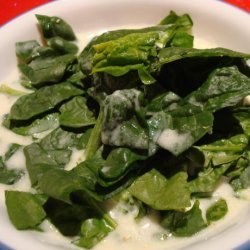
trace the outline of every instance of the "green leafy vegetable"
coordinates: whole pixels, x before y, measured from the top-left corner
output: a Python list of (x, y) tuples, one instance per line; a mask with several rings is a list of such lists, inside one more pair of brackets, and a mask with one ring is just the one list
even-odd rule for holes
[[(192, 20), (188, 14), (178, 15), (172, 10), (158, 25), (139, 29), (126, 29), (109, 31), (93, 38), (77, 57), (78, 49), (74, 32), (67, 22), (55, 16), (36, 15), (42, 34), (42, 43), (32, 40), (16, 43), (16, 53), (23, 79), (20, 84), (30, 89), (27, 94), (2, 85), (0, 89), (1, 94), (20, 95), (11, 108), (10, 113), (4, 116), (2, 125), (15, 133), (24, 136), (31, 136), (32, 143), (24, 146), (23, 151), (32, 188), (32, 193), (16, 191), (5, 191), (5, 197), (9, 218), (17, 229), (32, 229), (39, 230), (39, 226), (46, 217), (63, 235), (68, 237), (77, 246), (90, 249), (103, 240), (117, 225), (112, 216), (111, 208), (125, 215), (132, 212), (135, 219), (157, 214), (157, 220), (163, 228), (165, 236), (169, 234), (178, 237), (187, 237), (195, 234), (226, 215), (228, 209), (226, 201), (222, 198), (210, 206), (206, 211), (200, 208), (199, 200), (203, 197), (211, 197), (222, 181), (229, 183), (236, 191), (250, 187), (250, 156), (249, 147), (250, 137), (249, 104), (246, 97), (250, 94), (250, 70), (246, 62), (250, 55), (223, 48), (203, 49), (193, 49)], [(13, 169), (9, 160), (22, 146), (13, 142), (0, 158), (0, 184), (13, 184), (19, 180), (25, 172), (22, 168)]]
[(58, 36), (67, 40), (71, 41), (76, 39), (76, 38), (72, 29), (64, 20), (58, 17), (54, 16), (50, 17), (45, 15), (36, 15), (36, 17), (42, 29), (43, 35), (45, 38), (49, 38), (53, 37)]
[(91, 112), (88, 108), (87, 103), (87, 99), (84, 97), (80, 96), (76, 96), (66, 103), (62, 105), (59, 109), (61, 113), (59, 118), (60, 124), (64, 126), (77, 128), (92, 125), (94, 125), (96, 120), (95, 119), (93, 112)]
[(9, 119), (18, 120), (27, 120), (35, 116), (43, 113), (54, 108), (55, 106), (63, 101), (75, 96), (80, 95), (84, 92), (80, 89), (67, 82), (56, 84), (57, 85), (48, 86), (41, 88), (33, 93), (20, 97), (11, 108)]
[(220, 199), (207, 209), (206, 214), (206, 218), (208, 222), (216, 221), (221, 219), (226, 215), (228, 211), (228, 207), (226, 201), (224, 199)]
[(37, 228), (38, 225), (45, 219), (46, 215), (46, 214), (42, 206), (43, 204), (42, 200), (37, 197), (40, 195), (37, 195), (29, 193), (17, 191), (6, 191), (5, 194), (6, 200), (6, 204), (9, 217), (12, 222), (17, 229), (32, 229)]
[(179, 237), (190, 236), (205, 228), (207, 226), (204, 220), (203, 220), (201, 208), (200, 210), (199, 205), (199, 201), (196, 200), (194, 204), (191, 209), (186, 212), (181, 212), (171, 211), (167, 212), (162, 221), (161, 224), (164, 228), (169, 229), (173, 234), (174, 235)]
[(129, 189), (129, 191), (133, 196), (142, 201), (151, 207), (157, 210), (181, 210), (190, 205), (190, 193), (189, 193), (187, 181), (186, 182), (187, 177), (186, 173), (182, 172), (178, 173), (168, 180), (156, 170), (154, 169), (149, 172), (138, 178), (136, 180)]

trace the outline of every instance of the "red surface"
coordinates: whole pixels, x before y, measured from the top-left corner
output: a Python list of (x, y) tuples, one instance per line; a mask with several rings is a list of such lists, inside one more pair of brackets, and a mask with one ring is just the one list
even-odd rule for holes
[[(17, 16), (26, 11), (43, 4), (51, 1), (53, 0), (0, 0), (0, 26)], [(225, 0), (225, 2), (227, 2), (231, 4), (233, 4), (245, 10), (250, 13), (250, 0)], [(89, 1), (91, 0), (86, 0)]]

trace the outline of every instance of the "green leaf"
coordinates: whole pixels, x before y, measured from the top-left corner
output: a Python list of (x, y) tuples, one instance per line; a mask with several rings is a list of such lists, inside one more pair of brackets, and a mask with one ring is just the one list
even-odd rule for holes
[(87, 104), (87, 100), (86, 98), (81, 96), (78, 96), (73, 98), (69, 101), (64, 104), (60, 107), (60, 113), (61, 113), (59, 118), (60, 124), (64, 126), (69, 127), (77, 128), (87, 126), (94, 125), (96, 121), (93, 112), (88, 108)]
[(157, 112), (162, 111), (168, 108), (171, 104), (178, 103), (181, 99), (180, 97), (173, 92), (169, 91), (168, 92), (161, 94), (156, 97), (150, 101), (148, 105), (146, 106), (147, 110), (147, 114), (154, 114), (154, 112)]
[(46, 214), (42, 206), (41, 199), (38, 198), (39, 195), (35, 195), (30, 193), (15, 191), (5, 191), (5, 196), (7, 209), (9, 217), (11, 221), (16, 228), (20, 230), (25, 229), (32, 229), (37, 228), (38, 225), (45, 219), (46, 215)]
[(142, 92), (135, 89), (125, 89), (123, 90), (117, 90), (112, 94), (107, 96), (103, 103), (104, 109), (104, 115), (102, 127), (102, 142), (105, 144), (117, 146), (137, 148), (138, 149), (148, 149), (148, 140), (147, 131), (144, 124), (142, 124), (140, 115), (139, 114), (143, 104), (144, 98)]
[(105, 222), (105, 220), (101, 219), (93, 218), (92, 218), (85, 220), (82, 224), (81, 228), (81, 232), (82, 236), (81, 237), (77, 243), (78, 246), (83, 247), (89, 249), (93, 247), (98, 243), (104, 238), (106, 237), (111, 230), (111, 229)]
[(62, 54), (66, 54), (70, 53), (75, 54), (77, 53), (78, 49), (77, 45), (62, 38), (57, 36), (57, 37), (50, 38), (47, 42), (50, 47), (56, 51), (57, 51)]
[(92, 131), (91, 132), (86, 148), (85, 153), (85, 159), (87, 160), (93, 157), (97, 151), (101, 144), (101, 131), (103, 119), (103, 113), (102, 109), (101, 109), (98, 116), (96, 123)]
[(69, 24), (64, 21), (64, 20), (60, 18), (55, 16), (37, 15), (36, 16), (36, 17), (41, 27), (43, 34), (45, 38), (49, 38), (53, 37), (58, 36), (67, 40), (71, 41), (76, 39), (75, 35), (72, 29)]
[(233, 111), (233, 115), (239, 122), (245, 134), (249, 139), (250, 137), (250, 119), (249, 121), (250, 113), (250, 109), (248, 108), (243, 108), (245, 109), (241, 109)]
[(174, 236), (181, 237), (191, 236), (203, 229), (208, 225), (203, 220), (201, 208), (200, 210), (199, 206), (199, 202), (197, 199), (191, 209), (186, 212), (170, 211), (166, 213), (163, 220), (162, 220), (161, 224), (164, 228), (168, 229), (172, 232)]
[[(239, 172), (241, 172), (238, 178), (234, 178), (231, 182), (230, 184), (231, 184), (236, 191), (238, 190), (245, 189), (249, 187), (250, 187), (250, 166), (248, 165), (249, 166), (244, 169)], [(248, 163), (249, 165), (249, 161), (248, 159)]]
[(229, 169), (230, 165), (231, 164), (224, 164), (216, 168), (209, 167), (205, 169), (201, 172), (199, 173), (198, 177), (193, 180), (189, 182), (189, 189), (191, 193), (212, 193), (215, 189), (220, 180), (222, 175)]
[(248, 144), (248, 140), (246, 136), (243, 134), (239, 134), (226, 139), (222, 139), (216, 140), (213, 142), (209, 144), (205, 144), (200, 146), (194, 146), (198, 149), (204, 154), (205, 160), (205, 166), (208, 166), (210, 162), (212, 162), (214, 166), (215, 166), (235, 161), (240, 158), (243, 152), (246, 148)]
[(9, 119), (18, 120), (27, 120), (37, 115), (41, 114), (50, 110), (63, 101), (75, 96), (80, 95), (84, 92), (80, 89), (67, 82), (58, 84), (44, 87), (37, 90), (33, 93), (20, 97), (14, 104), (11, 108), (10, 112)]
[(100, 170), (99, 172), (102, 178), (107, 179), (117, 179), (119, 178), (126, 173), (129, 169), (133, 167), (133, 163), (137, 162), (137, 161), (145, 159), (146, 157), (137, 153), (136, 153), (131, 150), (127, 148), (116, 148), (118, 149), (113, 149), (108, 156), (103, 166)]
[(197, 57), (201, 57), (205, 58), (206, 57), (220, 57), (225, 56), (239, 58), (250, 58), (250, 54), (247, 54), (238, 52), (223, 48), (204, 49), (186, 48), (174, 47), (170, 47), (168, 48), (164, 48), (160, 51), (158, 55), (159, 57), (159, 62), (161, 65), (185, 58)]
[(4, 84), (1, 84), (0, 87), (0, 93), (9, 94), (7, 95), (16, 96), (21, 96), (27, 94), (26, 92), (14, 89)]
[(53, 131), (45, 137), (38, 143), (33, 143), (29, 145), (24, 148), (24, 153), (26, 160), (26, 166), (28, 171), (32, 186), (34, 186), (46, 171), (50, 170), (52, 168), (62, 168), (69, 162), (72, 151), (70, 148), (75, 144), (75, 134), (68, 132), (58, 128)]
[(50, 83), (56, 83), (62, 81), (63, 78), (66, 73), (69, 66), (73, 64), (76, 59), (75, 55), (69, 54), (65, 54), (67, 55), (55, 56), (49, 56), (45, 57), (41, 56), (36, 58), (33, 60), (28, 64), (19, 64), (19, 68), (22, 74), (28, 78), (31, 82), (32, 86), (36, 86), (35, 87)]
[(206, 110), (216, 111), (223, 108), (227, 107), (234, 106), (240, 102), (246, 96), (250, 94), (250, 79), (239, 71), (236, 67), (225, 67), (223, 68), (219, 68), (213, 71), (209, 76), (205, 83), (199, 88), (193, 92), (184, 99), (184, 102), (188, 102), (197, 106), (202, 106)]
[(200, 108), (196, 109), (193, 105), (189, 105), (185, 106), (181, 106), (170, 112), (160, 112), (153, 115), (148, 121), (149, 130), (150, 136), (152, 141), (156, 143), (161, 147), (167, 150), (176, 156), (180, 154), (186, 150), (190, 147), (207, 133), (211, 131), (213, 123), (213, 116), (210, 112), (206, 111), (201, 111)]
[[(188, 189), (187, 178), (187, 174), (183, 172), (178, 173), (169, 179), (167, 179), (156, 170), (154, 169), (136, 179), (136, 180), (129, 189), (129, 192), (135, 197), (148, 205), (153, 208), (157, 210), (179, 210), (184, 209), (190, 205), (190, 194)], [(175, 191), (178, 190), (178, 192)]]
[(8, 185), (11, 185), (17, 182), (24, 174), (23, 170), (16, 169), (12, 169), (0, 168), (0, 183)]
[(11, 143), (7, 151), (4, 156), (4, 161), (8, 161), (22, 146), (21, 145), (16, 143), (12, 143), (12, 145)]
[(29, 62), (32, 58), (33, 53), (36, 48), (40, 47), (40, 44), (35, 40), (31, 40), (23, 42), (18, 42), (15, 44), (16, 54), (19, 59), (25, 62)]
[(226, 215), (228, 211), (228, 207), (226, 201), (223, 199), (221, 199), (217, 201), (208, 208), (206, 212), (206, 218), (209, 223), (211, 223), (213, 221), (217, 221), (221, 219)]
[(57, 113), (51, 113), (53, 114), (49, 114), (40, 119), (37, 119), (32, 122), (28, 125), (19, 125), (12, 120), (10, 120), (8, 116), (5, 119), (3, 123), (3, 125), (7, 128), (11, 129), (14, 133), (21, 135), (34, 135), (34, 134), (43, 132), (48, 130), (52, 130), (58, 127), (59, 125), (59, 114)]

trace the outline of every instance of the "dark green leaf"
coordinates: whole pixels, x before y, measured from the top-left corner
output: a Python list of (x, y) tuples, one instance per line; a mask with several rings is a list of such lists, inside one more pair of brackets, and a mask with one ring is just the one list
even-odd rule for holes
[(71, 27), (62, 19), (58, 17), (54, 16), (36, 15), (36, 17), (41, 27), (43, 34), (45, 38), (49, 38), (53, 37), (58, 36), (67, 40), (71, 41), (76, 39), (75, 35)]
[(27, 77), (31, 82), (32, 86), (40, 86), (43, 84), (52, 83), (56, 83), (62, 81), (63, 77), (64, 76), (66, 72), (68, 67), (76, 60), (75, 56), (71, 54), (67, 54), (65, 55), (58, 56), (42, 57), (38, 57), (31, 61), (31, 63), (27, 64), (19, 64), (19, 68), (23, 75)]
[(87, 104), (87, 100), (86, 98), (81, 96), (78, 96), (73, 98), (69, 101), (62, 105), (59, 109), (61, 113), (59, 118), (60, 124), (67, 127), (71, 127), (76, 128), (92, 125), (94, 125), (96, 121), (93, 112), (88, 108)]
[(56, 51), (57, 51), (62, 54), (73, 53), (71, 54), (76, 54), (78, 50), (78, 49), (77, 45), (62, 38), (57, 36), (57, 37), (50, 38), (47, 42), (50, 47)]
[(158, 56), (159, 56), (159, 63), (162, 64), (170, 63), (171, 62), (185, 58), (196, 57), (220, 57), (224, 56), (240, 58), (250, 58), (250, 55), (248, 54), (238, 52), (223, 48), (204, 49), (186, 48), (172, 47), (168, 47), (170, 48), (163, 48), (160, 52)]
[(14, 104), (11, 108), (9, 118), (15, 120), (27, 120), (35, 116), (43, 113), (54, 108), (55, 106), (63, 101), (68, 99), (74, 96), (81, 95), (84, 91), (80, 89), (67, 82), (45, 87), (39, 89), (33, 93), (20, 97)]
[(168, 229), (172, 232), (174, 236), (183, 237), (190, 236), (198, 232), (203, 229), (207, 226), (203, 219), (201, 210), (199, 207), (199, 202), (200, 201), (196, 200), (192, 208), (186, 212), (184, 212), (170, 211), (166, 213), (163, 220), (161, 224), (164, 228)]
[(21, 42), (17, 42), (15, 46), (16, 52), (17, 57), (21, 60), (25, 62), (29, 62), (32, 58), (32, 53), (33, 55), (34, 49), (35, 49), (41, 46), (40, 45), (36, 40), (28, 40), (30, 41)]
[(107, 179), (117, 179), (121, 177), (121, 175), (124, 175), (129, 169), (133, 167), (133, 163), (137, 161), (145, 159), (146, 157), (142, 155), (140, 155), (134, 152), (127, 148), (118, 148), (111, 151), (103, 166), (100, 170), (100, 174), (102, 178)]
[(45, 137), (38, 143), (33, 143), (29, 145), (24, 148), (24, 153), (26, 160), (26, 165), (32, 185), (34, 186), (44, 173), (52, 168), (62, 168), (69, 162), (72, 151), (71, 151), (70, 147), (74, 145), (75, 141), (75, 134), (62, 130), (59, 128), (53, 131)]
[(4, 156), (4, 161), (8, 161), (12, 156), (14, 154), (22, 147), (21, 145), (16, 143), (12, 143), (12, 145), (11, 143), (7, 151)]
[(52, 130), (58, 127), (59, 125), (59, 114), (57, 113), (51, 113), (53, 114), (49, 114), (40, 119), (37, 119), (32, 122), (28, 125), (24, 126), (18, 126), (15, 122), (8, 119), (8, 117), (5, 119), (3, 125), (8, 128), (10, 129), (17, 134), (22, 135), (34, 135), (34, 134), (43, 132), (48, 130)]
[(213, 112), (226, 107), (234, 106), (240, 102), (244, 97), (250, 94), (250, 79), (239, 71), (236, 67), (226, 67), (214, 70), (210, 75), (205, 83), (199, 88), (193, 92), (184, 99), (185, 102), (188, 102), (198, 106), (203, 106), (204, 109), (213, 111)]

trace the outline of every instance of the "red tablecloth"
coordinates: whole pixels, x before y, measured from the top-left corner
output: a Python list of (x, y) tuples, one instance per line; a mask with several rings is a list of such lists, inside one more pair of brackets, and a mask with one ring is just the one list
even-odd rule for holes
[[(52, 1), (53, 0), (1, 0), (0, 3), (0, 26), (2, 25), (16, 16), (20, 15), (22, 13), (35, 7), (43, 4), (44, 3)], [(250, 13), (250, 0), (225, 0), (225, 1), (235, 5), (245, 10)]]

